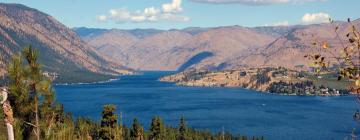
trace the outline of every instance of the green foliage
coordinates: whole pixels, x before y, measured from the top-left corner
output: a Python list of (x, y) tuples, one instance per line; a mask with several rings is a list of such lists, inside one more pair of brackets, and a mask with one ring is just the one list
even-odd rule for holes
[(104, 140), (111, 140), (115, 138), (115, 134), (114, 130), (117, 126), (117, 115), (114, 114), (115, 109), (116, 111), (116, 106), (114, 105), (104, 105), (102, 113), (101, 128), (99, 134), (100, 138)]
[(109, 105), (104, 105), (103, 109), (102, 114), (101, 126), (104, 127), (109, 127), (114, 128), (117, 123), (117, 115), (114, 114), (115, 109), (116, 111), (116, 106), (111, 104)]
[(345, 95), (349, 94), (348, 90), (340, 89), (340, 90), (332, 88), (327, 86), (321, 85), (317, 85), (312, 81), (305, 81), (293, 83), (284, 82), (282, 81), (278, 81), (280, 82), (275, 82), (271, 83), (268, 89), (269, 92), (272, 93), (279, 93), (295, 95), (315, 95), (319, 96), (324, 95), (322, 96), (331, 95)]
[[(9, 99), (14, 111), (14, 117), (17, 118), (19, 124), (14, 127), (19, 127), (22, 129), (14, 128), (17, 130), (22, 131), (21, 134), (24, 138), (35, 136), (43, 135), (48, 138), (49, 133), (53, 126), (55, 114), (53, 105), (54, 99), (54, 92), (53, 92), (50, 80), (42, 74), (41, 67), (38, 61), (38, 51), (29, 46), (24, 49), (21, 54), (13, 56), (12, 60), (9, 65), (8, 70), (10, 82), (9, 83), (10, 92)], [(39, 100), (41, 97), (41, 101)]]
[(187, 135), (187, 129), (185, 119), (183, 115), (180, 119), (179, 128), (179, 133), (177, 139), (178, 140), (188, 140)]
[(154, 116), (156, 117), (153, 117), (150, 128), (150, 139), (157, 140), (164, 140), (164, 131), (165, 133), (164, 126), (162, 120), (159, 116)]
[(12, 57), (12, 61), (10, 63), (8, 67), (8, 72), (10, 80), (9, 86), (10, 92), (11, 93), (9, 97), (10, 102), (12, 106), (14, 114), (14, 116), (21, 118), (24, 118), (28, 116), (31, 111), (32, 106), (30, 105), (31, 101), (29, 97), (28, 84), (26, 83), (25, 70), (22, 59), (20, 55), (16, 55)]
[(143, 140), (144, 130), (143, 128), (138, 121), (138, 120), (139, 119), (135, 118), (132, 125), (130, 135), (131, 139), (136, 140)]

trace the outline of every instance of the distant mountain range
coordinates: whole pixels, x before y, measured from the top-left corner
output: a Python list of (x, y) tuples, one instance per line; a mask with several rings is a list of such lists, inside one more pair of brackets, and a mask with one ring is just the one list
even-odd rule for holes
[[(185, 70), (191, 68), (197, 68), (213, 70), (232, 69), (243, 67), (261, 67), (270, 66), (274, 67), (281, 66), (291, 68), (302, 65), (307, 65), (308, 61), (302, 57), (317, 50), (310, 46), (314, 40), (327, 41), (333, 46), (328, 50), (338, 53), (340, 44), (335, 35), (335, 24), (339, 25), (340, 36), (344, 40), (350, 26), (348, 22), (337, 22), (333, 24), (325, 24), (267, 27), (260, 27), (250, 28), (238, 26), (230, 26), (210, 28), (204, 28), (194, 27), (182, 29), (161, 30), (155, 29), (132, 29), (134, 30), (79, 28), (70, 29), (48, 15), (37, 10), (18, 4), (0, 4), (0, 76), (5, 73), (6, 64), (10, 59), (11, 55), (16, 54), (29, 43), (41, 51), (40, 60), (45, 71), (60, 73), (60, 81), (90, 81), (92, 77), (101, 77), (101, 75), (109, 75), (127, 73), (132, 69), (139, 70)], [(353, 22), (356, 27), (360, 28), (360, 19)]]
[[(174, 29), (170, 30), (142, 29), (129, 30), (113, 29), (106, 30), (102, 29), (78, 28), (74, 29), (86, 42), (95, 47), (96, 50), (124, 63), (128, 67), (141, 70), (182, 70), (190, 68), (197, 68), (218, 70), (221, 69), (235, 69), (241, 67), (249, 67), (282, 66), (291, 68), (303, 65), (307, 65), (308, 61), (302, 57), (306, 54), (314, 52), (316, 48), (310, 46), (315, 40), (324, 41), (328, 41), (332, 46), (330, 50), (335, 52), (340, 46), (339, 42), (335, 37), (335, 25), (340, 25), (339, 32), (343, 40), (350, 26), (347, 22), (337, 22), (332, 24), (299, 25), (293, 26), (261, 27), (249, 28), (238, 26), (231, 26), (211, 28), (189, 28), (178, 30)], [(357, 20), (352, 23), (359, 27), (360, 20)]]
[(77, 34), (50, 16), (37, 10), (18, 4), (0, 4), (0, 76), (5, 73), (5, 66), (9, 61), (12, 55), (16, 54), (26, 46), (30, 44), (41, 52), (40, 57), (40, 61), (43, 65), (45, 71), (58, 73), (60, 76), (59, 80), (64, 82), (69, 81), (88, 81), (92, 79), (92, 75), (111, 75), (124, 73), (128, 72), (127, 68), (122, 65), (120, 61), (115, 61), (106, 56), (101, 54), (92, 47), (83, 42)]
[(276, 33), (272, 35), (265, 31), (263, 32), (259, 32), (263, 29), (254, 29), (237, 26), (228, 26), (230, 27), (206, 28), (188, 28), (181, 30), (163, 30), (147, 29), (125, 30), (116, 29), (106, 30), (98, 29), (76, 28), (74, 29), (83, 39), (97, 50), (119, 61), (124, 62), (125, 66), (135, 69), (144, 70), (183, 70), (193, 66), (202, 67), (216, 67), (235, 58), (244, 53), (251, 48), (259, 48), (267, 45), (280, 36)]

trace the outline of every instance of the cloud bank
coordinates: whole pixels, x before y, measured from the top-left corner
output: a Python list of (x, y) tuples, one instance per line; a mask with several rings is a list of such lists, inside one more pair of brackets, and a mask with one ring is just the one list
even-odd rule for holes
[(277, 4), (294, 3), (301, 3), (317, 1), (326, 1), (324, 0), (190, 0), (190, 1), (202, 3), (219, 4), (238, 4), (251, 5), (255, 6), (260, 5), (268, 5)]
[(189, 17), (181, 15), (180, 14), (183, 10), (181, 6), (182, 2), (181, 0), (172, 0), (172, 2), (170, 3), (166, 3), (162, 4), (162, 8), (150, 7), (148, 7), (142, 10), (132, 11), (127, 10), (129, 9), (123, 8), (115, 9), (111, 9), (107, 15), (101, 15), (96, 18), (99, 22), (106, 22), (110, 20), (119, 23), (134, 22), (132, 23), (151, 22), (165, 21), (184, 22), (188, 21), (191, 19)]

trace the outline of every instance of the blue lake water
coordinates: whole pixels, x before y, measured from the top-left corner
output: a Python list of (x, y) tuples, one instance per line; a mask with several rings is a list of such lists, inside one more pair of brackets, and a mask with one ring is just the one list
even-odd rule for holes
[(71, 112), (76, 116), (80, 116), (89, 117), (93, 119), (99, 120), (101, 116), (102, 106), (105, 104), (117, 104), (117, 113), (123, 112), (123, 123), (129, 127), (134, 117), (138, 117), (140, 122), (147, 128), (150, 124), (151, 119), (154, 115), (158, 115), (162, 117), (166, 124), (177, 126), (180, 116), (184, 115), (187, 121), (188, 126), (193, 128), (206, 129), (216, 132), (223, 130), (238, 134), (255, 135), (263, 135), (266, 139), (275, 140), (320, 140), (343, 139), (350, 136), (352, 128), (360, 125), (352, 120), (352, 114), (359, 106), (353, 96), (335, 97), (316, 97), (284, 96), (268, 94), (246, 89), (238, 88), (218, 88), (196, 87), (178, 87), (173, 83), (161, 82), (156, 80), (167, 72), (145, 72), (145, 75), (128, 76), (124, 76), (119, 80), (108, 83), (77, 85), (59, 85), (55, 86), (57, 94), (57, 101), (64, 104), (65, 111)]

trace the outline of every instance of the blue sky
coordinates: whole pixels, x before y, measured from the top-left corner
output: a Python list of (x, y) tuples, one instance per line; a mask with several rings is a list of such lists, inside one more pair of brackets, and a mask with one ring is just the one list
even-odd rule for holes
[(233, 25), (237, 25), (249, 27), (269, 25), (283, 25), (306, 24), (326, 22), (328, 17), (338, 20), (345, 20), (349, 17), (355, 19), (360, 18), (360, 0), (50, 0), (1, 0), (6, 3), (19, 3), (42, 11), (54, 17), (66, 25), (70, 27), (115, 28), (127, 29), (140, 28), (153, 28), (164, 29), (194, 27), (211, 27)]

